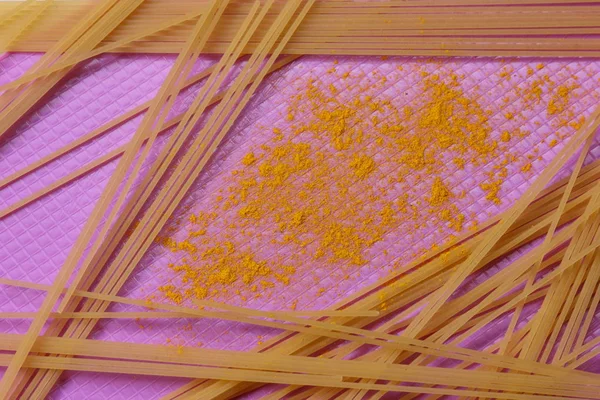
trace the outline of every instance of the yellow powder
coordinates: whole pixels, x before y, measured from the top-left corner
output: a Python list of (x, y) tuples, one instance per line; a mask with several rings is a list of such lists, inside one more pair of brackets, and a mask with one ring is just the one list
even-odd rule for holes
[(451, 191), (444, 184), (441, 179), (436, 177), (433, 184), (431, 188), (430, 196), (428, 200), (429, 204), (433, 206), (437, 206), (441, 205), (445, 203), (449, 200), (452, 195)]
[(307, 215), (308, 214), (304, 211), (293, 212), (290, 223), (293, 226), (297, 226), (301, 225), (305, 220), (306, 222)]
[(452, 227), (456, 230), (454, 231), (460, 232), (463, 230), (463, 226), (464, 224), (465, 218), (464, 214), (460, 213), (461, 214), (456, 215), (455, 219), (452, 222)]
[(180, 292), (176, 289), (174, 285), (165, 285), (158, 288), (163, 294), (164, 296), (173, 302), (177, 304), (181, 304), (183, 301), (183, 297)]
[(320, 245), (315, 254), (315, 258), (320, 258), (330, 253), (332, 260), (347, 260), (356, 265), (361, 265), (365, 263), (361, 253), (365, 242), (359, 235), (356, 228), (350, 226), (346, 226), (336, 223), (329, 225), (323, 235)]
[(395, 212), (391, 204), (386, 204), (383, 209), (379, 213), (381, 217), (382, 225), (387, 226), (391, 225), (394, 221)]
[(444, 220), (450, 220), (451, 218), (451, 211), (449, 209), (445, 209), (440, 212), (440, 217)]
[(246, 218), (252, 218), (256, 219), (260, 218), (261, 214), (259, 208), (255, 206), (246, 206), (239, 209), (238, 213), (241, 217)]
[(242, 160), (242, 163), (247, 166), (251, 165), (252, 164), (256, 161), (256, 158), (253, 152), (249, 152), (251, 153), (247, 153)]
[(528, 67), (527, 70), (527, 75), (528, 77), (533, 75), (534, 74), (534, 70), (530, 67)]
[(502, 78), (510, 78), (510, 76), (513, 71), (513, 69), (512, 68), (504, 67), (499, 74), (499, 77)]
[[(179, 275), (184, 287), (178, 287), (172, 284), (162, 286), (158, 289), (166, 298), (180, 305), (187, 298), (194, 297), (200, 299), (206, 298), (211, 293), (216, 293), (215, 288), (227, 288), (239, 280), (247, 287), (252, 287), (257, 279), (267, 277), (274, 275), (271, 267), (267, 266), (267, 262), (258, 260), (254, 254), (237, 250), (231, 242), (223, 242), (207, 249), (199, 255), (200, 264), (192, 266), (186, 263), (178, 265), (171, 264), (170, 268)], [(276, 273), (281, 281), (286, 281), (292, 270), (282, 268), (280, 273)], [(261, 279), (261, 284), (265, 287), (272, 285), (272, 282)]]
[(453, 163), (460, 169), (464, 169), (465, 165), (465, 161), (463, 158), (457, 157), (458, 158), (454, 158)]
[[(423, 70), (420, 83), (410, 90), (418, 90), (417, 101), (406, 107), (385, 96), (386, 80), (382, 73), (358, 76), (360, 83), (338, 80), (344, 87), (330, 85), (315, 78), (307, 81), (302, 89), (288, 97), (287, 114), (279, 127), (265, 127), (265, 144), (252, 146), (227, 178), (227, 184), (214, 198), (215, 215), (209, 217), (192, 214), (188, 218), (192, 225), (186, 238), (161, 238), (161, 242), (168, 250), (186, 257), (168, 267), (177, 275), (160, 291), (173, 302), (182, 302), (189, 298), (265, 296), (283, 286), (292, 285), (295, 273), (311, 271), (307, 265), (329, 268), (332, 274), (347, 276), (369, 262), (373, 254), (366, 250), (400, 228), (409, 235), (417, 234), (426, 223), (446, 232), (463, 230), (466, 218), (459, 210), (461, 195), (453, 194), (440, 177), (449, 175), (449, 163), (467, 171), (483, 168), (490, 173), (480, 185), (489, 201), (500, 203), (498, 195), (508, 169), (491, 169), (506, 146), (499, 147), (496, 140), (507, 143), (521, 135), (521, 130), (493, 132), (489, 119), (498, 110), (484, 108), (478, 101), (478, 93), (466, 93), (458, 74), (431, 74)], [(540, 77), (540, 83), (531, 90), (531, 102), (535, 103), (549, 83)], [(260, 255), (260, 248), (270, 248), (287, 257)], [(332, 78), (346, 79), (350, 73), (330, 68)], [(425, 196), (413, 188), (430, 188)], [(511, 115), (512, 120), (519, 122), (523, 115)], [(565, 90), (556, 89), (557, 96), (565, 95)], [(365, 153), (377, 155), (377, 163)], [(373, 182), (389, 182), (389, 185), (373, 185)], [(503, 77), (510, 76), (507, 68)]]
[(365, 155), (355, 155), (353, 159), (350, 164), (350, 167), (354, 170), (354, 174), (360, 179), (364, 179), (369, 175), (375, 170), (375, 164), (374, 160), (370, 157)]
[(547, 111), (548, 115), (554, 115), (564, 113), (569, 105), (569, 101), (572, 90), (578, 87), (578, 85), (569, 86), (563, 85), (557, 88), (550, 99), (547, 107)]
[(554, 99), (551, 99), (548, 105), (547, 110), (548, 115), (553, 115), (558, 113), (559, 111), (560, 113), (560, 108), (556, 103)]
[(585, 117), (581, 116), (578, 120), (569, 122), (569, 126), (575, 130), (579, 130), (582, 127), (585, 120)]
[(342, 150), (347, 149), (356, 141), (356, 132), (350, 127), (348, 122), (357, 112), (348, 107), (343, 107), (343, 108), (330, 111), (325, 110), (320, 112), (316, 115), (319, 120), (320, 121), (312, 123), (309, 129), (315, 131), (322, 131), (327, 133), (330, 137), (333, 145), (336, 150)]
[(524, 99), (524, 107), (527, 109), (531, 109), (532, 105), (536, 105), (541, 103), (542, 99), (543, 92), (543, 88), (546, 87), (548, 82), (542, 78), (540, 79), (536, 79), (529, 83), (527, 87), (521, 92), (520, 88), (516, 94)]
[(412, 168), (419, 169), (439, 162), (436, 152), (451, 150), (463, 155), (471, 154), (474, 162), (484, 162), (490, 157), (495, 155), (497, 144), (489, 139), (492, 130), (489, 124), (489, 114), (475, 101), (466, 96), (460, 87), (457, 75), (451, 75), (448, 80), (444, 80), (437, 74), (429, 75), (425, 73), (424, 88), (424, 107), (414, 115), (418, 121), (417, 129), (414, 136), (410, 136), (398, 139), (400, 146), (406, 149), (407, 154), (402, 160)]
[(503, 182), (500, 178), (495, 180), (491, 180), (480, 184), (481, 189), (487, 192), (486, 199), (495, 203), (498, 204), (501, 202), (498, 196), (501, 186)]

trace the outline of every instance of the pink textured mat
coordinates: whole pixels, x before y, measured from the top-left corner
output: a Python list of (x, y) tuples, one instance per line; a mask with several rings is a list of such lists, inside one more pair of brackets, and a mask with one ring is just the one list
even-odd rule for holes
[[(390, 101), (399, 109), (418, 106), (422, 100), (418, 88), (426, 76), (439, 75), (443, 80), (456, 74), (461, 90), (487, 110), (492, 139), (502, 143), (503, 132), (529, 132), (508, 141), (506, 151), (515, 156), (498, 194), (499, 204), (485, 198), (488, 193), (481, 186), (494, 167), (503, 163), (501, 155), (462, 170), (450, 164), (442, 174), (443, 183), (457, 194), (457, 212), (465, 215), (465, 229), (509, 207), (544, 168), (575, 129), (568, 124), (588, 115), (600, 96), (600, 61), (581, 60), (545, 61), (542, 69), (537, 60), (373, 58), (326, 58), (304, 57), (267, 78), (186, 198), (166, 230), (176, 240), (183, 240), (193, 228), (188, 220), (190, 213), (209, 212), (217, 207), (216, 199), (236, 182), (230, 171), (238, 169), (249, 152), (259, 154), (266, 145), (273, 146), (276, 128), (287, 133), (309, 118), (312, 111), (298, 108), (292, 97), (306, 91), (309, 80), (317, 78), (324, 89), (333, 84), (341, 101), (348, 103), (361, 94), (360, 86), (369, 84), (368, 95)], [(0, 180), (154, 96), (175, 58), (166, 56), (106, 55), (79, 67), (3, 139), (0, 148)], [(241, 284), (236, 290), (219, 291), (212, 298), (261, 309), (323, 309), (384, 276), (398, 264), (408, 261), (456, 232), (440, 220), (415, 228), (410, 220), (395, 224), (379, 241), (361, 251), (365, 262), (355, 263), (341, 257), (335, 260), (303, 256), (293, 244), (271, 244), (272, 227), (257, 227), (263, 231), (231, 239), (237, 248), (250, 250), (271, 266), (294, 262), (296, 267), (288, 285), (276, 282), (261, 289), (262, 296), (254, 296), (250, 286)], [(114, 161), (0, 220), (0, 276), (50, 285), (116, 165)], [(160, 320), (154, 321), (102, 320), (91, 337), (103, 340), (181, 345), (242, 350), (249, 349), (279, 332), (221, 321), (193, 320)], [(186, 381), (173, 379), (84, 373), (65, 373), (51, 395), (51, 399), (154, 399), (166, 394)], [(0, 209), (5, 208), (128, 141), (141, 119), (137, 117), (100, 138), (0, 190)], [(175, 252), (156, 242), (119, 294), (134, 298), (161, 297), (160, 287), (181, 279), (167, 265), (182, 263), (186, 252)], [(543, 92), (540, 104), (524, 105), (522, 99), (532, 92), (536, 80), (549, 79), (555, 92), (559, 86), (575, 87), (569, 95), (568, 111), (560, 120), (547, 109), (554, 92)], [(0, 286), (0, 312), (37, 310), (43, 299), (41, 292)], [(387, 184), (383, 177), (398, 173), (382, 148), (369, 137), (361, 144), (380, 170), (370, 177), (374, 186)], [(0, 59), (0, 84), (16, 78), (37, 60), (38, 55), (10, 54)], [(494, 341), (507, 325), (501, 320), (463, 345), (479, 349)], [(236, 206), (219, 214), (219, 221), (210, 227), (212, 235), (233, 238), (236, 228), (227, 227), (227, 222), (241, 211)], [(0, 332), (21, 334), (28, 329), (28, 320), (0, 320)], [(416, 182), (410, 196), (427, 198), (432, 183), (410, 175), (404, 179)], [(185, 110), (197, 88), (186, 91), (175, 108), (178, 113)], [(323, 146), (321, 138), (300, 135), (296, 140), (311, 144), (312, 151)], [(405, 187), (390, 185), (385, 195), (393, 199), (404, 195)], [(600, 157), (600, 145), (593, 145), (588, 161)], [(198, 72), (215, 61), (207, 58), (198, 63)], [(592, 360), (583, 366), (591, 371), (599, 365)], [(295, 179), (312, 176), (310, 167)], [(474, 285), (483, 275), (464, 284)], [(125, 310), (125, 306), (113, 306), (110, 310)], [(358, 214), (371, 212), (365, 207)], [(290, 121), (290, 106), (295, 115)], [(334, 174), (345, 174), (340, 168)]]

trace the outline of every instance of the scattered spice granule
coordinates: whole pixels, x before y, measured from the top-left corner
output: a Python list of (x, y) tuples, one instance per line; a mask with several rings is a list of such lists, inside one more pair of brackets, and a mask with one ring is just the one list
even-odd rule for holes
[(462, 214), (458, 214), (452, 222), (452, 225), (455, 230), (455, 231), (460, 232), (464, 229), (463, 228), (465, 220), (465, 215), (461, 213)]
[(585, 122), (585, 117), (581, 116), (578, 120), (574, 121), (571, 121), (568, 125), (572, 128), (577, 131), (578, 130), (582, 127), (584, 122)]
[(499, 191), (500, 191), (503, 180), (501, 179), (497, 179), (495, 180), (491, 180), (480, 184), (481, 189), (488, 193), (485, 198), (489, 201), (499, 204), (501, 202), (498, 196)]
[(499, 74), (499, 77), (502, 78), (510, 78), (510, 76), (513, 71), (513, 69), (512, 68), (504, 67)]
[(365, 155), (355, 155), (349, 166), (354, 170), (354, 174), (360, 179), (364, 179), (369, 175), (375, 170), (375, 164), (374, 160), (370, 157)]
[[(277, 127), (262, 127), (263, 141), (248, 148), (234, 170), (223, 173), (225, 185), (203, 204), (212, 212), (185, 212), (182, 220), (191, 224), (187, 232), (177, 229), (168, 232), (157, 240), (176, 260), (167, 267), (175, 276), (159, 289), (165, 298), (178, 304), (194, 298), (249, 299), (276, 293), (278, 288), (293, 286), (295, 277), (318, 271), (330, 273), (331, 279), (354, 276), (357, 269), (369, 267), (375, 252), (368, 250), (388, 236), (403, 231), (417, 243), (425, 225), (434, 225), (441, 238), (477, 225), (473, 215), (468, 220), (461, 211), (466, 203), (465, 196), (454, 194), (442, 179), (458, 168), (478, 179), (475, 184), (485, 191), (487, 202), (500, 203), (499, 193), (508, 174), (507, 164), (523, 159), (517, 157), (501, 159), (509, 145), (501, 145), (529, 134), (517, 125), (525, 121), (521, 113), (510, 114), (511, 131), (496, 132), (489, 119), (501, 110), (485, 107), (477, 88), (464, 90), (463, 77), (449, 70), (433, 73), (422, 69), (410, 91), (397, 98), (386, 98), (388, 73), (352, 74), (353, 80), (339, 81), (350, 76), (346, 69), (332, 67), (329, 71), (337, 87), (314, 77), (296, 82), (286, 101), (286, 111)], [(523, 98), (526, 107), (511, 103), (511, 109), (546, 108), (544, 93), (565, 97), (565, 113), (571, 95), (531, 69), (533, 78), (528, 80), (529, 87), (511, 89), (505, 108), (515, 94)], [(399, 65), (390, 72), (400, 74), (404, 68)], [(318, 283), (323, 278), (315, 274)]]
[(569, 100), (572, 90), (578, 87), (577, 85), (570, 86), (562, 85), (557, 88), (550, 99), (547, 107), (547, 111), (548, 115), (554, 115), (559, 114), (564, 112), (569, 105)]
[(430, 196), (428, 199), (429, 204), (433, 206), (437, 206), (441, 205), (445, 203), (449, 200), (452, 195), (451, 191), (447, 187), (440, 178), (435, 178), (434, 182), (431, 188)]
[(452, 205), (450, 208), (442, 210), (440, 213), (440, 218), (443, 220), (448, 222), (450, 227), (457, 232), (462, 232), (465, 219), (464, 214), (457, 212), (456, 206)]
[(178, 291), (174, 285), (170, 284), (171, 285), (165, 285), (158, 288), (164, 295), (167, 298), (176, 304), (180, 304), (183, 302), (183, 298), (182, 294)]
[(257, 219), (260, 217), (261, 213), (259, 208), (254, 206), (246, 206), (241, 208), (238, 212), (241, 217), (246, 218), (252, 218)]
[(256, 157), (253, 152), (249, 152), (251, 153), (247, 153), (242, 160), (242, 164), (246, 165), (247, 166), (251, 165), (256, 161)]
[(532, 166), (531, 163), (528, 163), (526, 164), (521, 167), (521, 171), (523, 172), (527, 172), (531, 170)]
[(325, 231), (320, 245), (315, 254), (315, 258), (320, 258), (327, 254), (331, 254), (331, 260), (347, 260), (356, 265), (361, 265), (365, 263), (362, 253), (364, 247), (365, 241), (359, 234), (356, 228), (351, 226), (347, 226), (337, 223), (333, 223)]
[(527, 75), (528, 77), (533, 75), (534, 74), (534, 70), (530, 67), (528, 67), (527, 70)]

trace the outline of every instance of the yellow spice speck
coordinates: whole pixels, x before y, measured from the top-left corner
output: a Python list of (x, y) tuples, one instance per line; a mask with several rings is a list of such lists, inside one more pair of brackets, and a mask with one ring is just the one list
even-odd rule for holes
[(439, 177), (436, 177), (433, 184), (431, 188), (430, 196), (428, 200), (429, 204), (433, 206), (438, 206), (443, 204), (449, 200), (452, 195), (451, 191), (447, 187)]
[(353, 159), (350, 164), (350, 167), (354, 170), (354, 174), (360, 179), (364, 179), (375, 170), (375, 164), (374, 160), (370, 157), (365, 155), (355, 155)]
[(250, 152), (245, 155), (242, 160), (242, 164), (246, 165), (247, 166), (251, 165), (256, 161), (256, 157), (253, 152)]

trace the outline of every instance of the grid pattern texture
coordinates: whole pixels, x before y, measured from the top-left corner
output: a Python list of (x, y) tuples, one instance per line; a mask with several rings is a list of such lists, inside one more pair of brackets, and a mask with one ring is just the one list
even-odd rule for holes
[[(600, 62), (586, 60), (546, 61), (541, 69), (537, 60), (377, 58), (329, 58), (305, 57), (271, 76), (265, 81), (174, 215), (167, 229), (173, 237), (184, 238), (190, 227), (186, 219), (190, 212), (210, 211), (215, 208), (214, 197), (232, 184), (231, 171), (238, 168), (245, 154), (273, 141), (273, 126), (288, 132), (294, 123), (285, 119), (293, 96), (304, 89), (311, 78), (319, 78), (324, 85), (334, 84), (341, 98), (352, 98), (356, 85), (385, 76), (385, 83), (372, 90), (375, 96), (391, 100), (397, 108), (419, 105), (419, 86), (425, 72), (445, 77), (454, 74), (461, 76), (460, 87), (487, 109), (493, 138), (500, 140), (503, 131), (520, 129), (530, 133), (509, 142), (507, 150), (521, 160), (531, 159), (531, 170), (521, 171), (524, 161), (512, 163), (499, 193), (500, 204), (490, 202), (479, 185), (500, 158), (463, 170), (449, 166), (442, 179), (456, 193), (467, 194), (455, 203), (466, 216), (466, 226), (484, 220), (506, 209), (534, 181), (536, 174), (549, 163), (573, 130), (546, 112), (549, 93), (545, 94), (541, 106), (524, 107), (522, 98), (534, 80), (544, 75), (560, 86), (576, 83), (578, 87), (569, 104), (572, 120), (588, 115), (599, 99)], [(80, 66), (52, 93), (12, 130), (0, 148), (0, 180), (151, 98), (157, 91), (173, 62), (173, 57), (108, 55)], [(1, 220), (0, 225), (0, 274), (4, 277), (51, 284), (116, 165), (113, 161)], [(331, 263), (309, 259), (291, 278), (289, 285), (278, 285), (265, 291), (263, 296), (242, 298), (232, 293), (218, 295), (220, 300), (262, 309), (287, 309), (295, 302), (298, 309), (323, 309), (383, 277), (399, 263), (407, 262), (420, 252), (446, 240), (453, 232), (432, 223), (410, 231), (409, 220), (386, 233), (382, 239), (365, 251), (366, 264), (358, 266), (343, 262)], [(278, 332), (223, 321), (183, 320), (151, 321), (105, 320), (98, 324), (91, 337), (103, 340), (182, 345), (201, 345), (213, 348), (247, 350)], [(85, 373), (66, 373), (51, 395), (51, 399), (156, 399), (182, 384), (184, 380)], [(0, 208), (8, 206), (127, 142), (141, 121), (139, 116), (43, 168), (0, 190)], [(184, 256), (174, 253), (157, 243), (151, 248), (119, 294), (135, 298), (159, 297), (158, 287), (178, 278), (166, 265), (180, 262)], [(0, 311), (36, 311), (44, 296), (36, 291), (0, 286)], [(9, 54), (0, 59), (0, 83), (15, 79), (36, 61), (37, 55)], [(246, 244), (264, 258), (279, 263), (293, 256), (289, 247), (266, 246), (259, 240)], [(470, 340), (468, 346), (478, 348), (497, 337), (506, 321)], [(371, 152), (381, 169), (392, 174), (396, 167), (380, 153), (372, 142), (364, 142), (364, 148)], [(26, 332), (29, 322), (23, 320), (0, 320), (1, 332)], [(178, 99), (174, 112), (184, 111), (198, 89), (196, 84)], [(423, 184), (414, 186), (414, 195), (426, 198), (430, 186)], [(594, 144), (587, 161), (600, 157), (600, 145)], [(214, 58), (204, 58), (197, 64), (198, 71), (212, 64)], [(225, 222), (238, 211), (234, 208), (218, 216)], [(506, 118), (507, 113), (522, 114), (520, 118)], [(157, 142), (156, 150), (165, 142), (166, 135)], [(110, 310), (126, 310), (125, 306), (115, 305)], [(340, 75), (349, 72), (348, 81), (342, 81)], [(466, 283), (470, 286), (484, 275)], [(315, 139), (314, 148), (323, 144)], [(337, 72), (327, 74), (334, 66)], [(392, 190), (391, 196), (402, 195)]]

